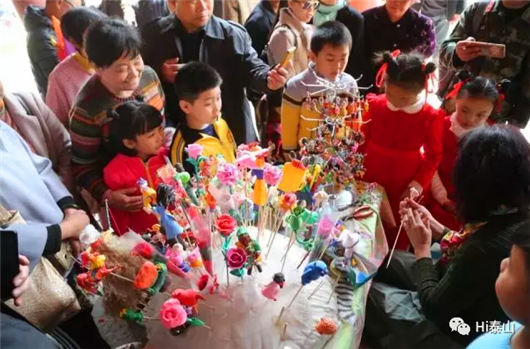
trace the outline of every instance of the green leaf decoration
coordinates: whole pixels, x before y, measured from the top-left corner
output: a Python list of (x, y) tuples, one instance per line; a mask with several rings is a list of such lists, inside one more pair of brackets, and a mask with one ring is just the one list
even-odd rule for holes
[(193, 317), (188, 317), (186, 323), (189, 325), (198, 327), (205, 326), (205, 324), (201, 319)]
[(245, 270), (242, 268), (238, 269), (235, 269), (230, 271), (230, 274), (237, 277), (241, 277), (245, 274)]
[(224, 242), (223, 243), (222, 248), (225, 253), (226, 254), (228, 250), (231, 243), (232, 237), (232, 235), (227, 236), (229, 237), (224, 238)]

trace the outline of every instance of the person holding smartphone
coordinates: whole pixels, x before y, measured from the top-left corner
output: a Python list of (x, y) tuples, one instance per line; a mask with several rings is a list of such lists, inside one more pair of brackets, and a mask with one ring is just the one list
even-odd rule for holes
[[(465, 10), (449, 38), (442, 44), (440, 56), (440, 66), (451, 68), (448, 74), (465, 68), (475, 76), (482, 76), (499, 82), (505, 79), (511, 80), (511, 84), (506, 93), (504, 102), (499, 112), (492, 116), (495, 121), (501, 123), (507, 122), (520, 128), (525, 128), (530, 118), (530, 38), (528, 34), (528, 26), (530, 19), (530, 1), (512, 0), (496, 0), (488, 2), (478, 2), (471, 5)], [(494, 55), (498, 50), (485, 49), (483, 43), (505, 45), (504, 55)], [(450, 84), (446, 86), (440, 86), (442, 90), (439, 94), (444, 95)], [(446, 76), (440, 76), (440, 81), (444, 81)]]

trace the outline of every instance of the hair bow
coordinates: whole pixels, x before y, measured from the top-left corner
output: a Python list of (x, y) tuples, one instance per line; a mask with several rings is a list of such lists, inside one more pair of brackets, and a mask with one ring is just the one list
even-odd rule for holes
[[(375, 83), (378, 88), (382, 86), (384, 82), (384, 80), (389, 63), (388, 61), (381, 66), (376, 76)], [(401, 50), (394, 50), (391, 54), (393, 60), (401, 54)]]

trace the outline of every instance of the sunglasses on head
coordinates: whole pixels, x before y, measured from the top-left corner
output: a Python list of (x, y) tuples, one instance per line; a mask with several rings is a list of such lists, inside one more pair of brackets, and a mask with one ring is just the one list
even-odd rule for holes
[(306, 1), (302, 3), (302, 8), (305, 10), (307, 10), (311, 8), (313, 9), (317, 9), (319, 7), (320, 3), (317, 1)]

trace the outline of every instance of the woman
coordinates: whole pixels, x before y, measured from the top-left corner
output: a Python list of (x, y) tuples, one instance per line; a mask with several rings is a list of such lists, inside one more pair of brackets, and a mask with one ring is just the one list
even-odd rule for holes
[[(495, 281), (498, 275), (501, 261), (510, 254), (512, 232), (529, 220), (530, 198), (530, 146), (520, 132), (512, 128), (502, 127), (483, 127), (470, 132), (461, 143), (458, 157), (455, 164), (454, 176), (457, 210), (459, 217), (466, 227), (460, 232), (453, 232), (439, 224), (424, 207), (410, 200), (402, 203), (400, 213), (415, 254), (395, 253), (389, 268), (380, 270), (378, 280), (386, 283), (375, 282), (370, 293), (369, 309), (367, 309), (366, 332), (371, 336), (380, 336), (381, 341), (387, 341), (398, 347), (434, 347), (455, 348), (466, 345), (480, 334), (475, 324), (493, 320), (503, 322), (509, 320), (501, 308), (495, 295)], [(443, 236), (440, 243), (442, 255), (435, 265), (431, 253), (431, 242)], [(454, 318), (460, 318), (470, 326), (468, 335), (461, 335), (467, 328), (457, 331)]]
[(280, 4), (277, 21), (271, 34), (267, 49), (268, 64), (272, 66), (282, 63), (289, 49), (295, 48), (294, 56), (286, 67), (290, 78), (306, 69), (309, 62), (310, 42), (313, 31), (313, 26), (309, 24), (319, 4), (317, 1), (295, 0), (289, 0)]
[(72, 156), (74, 176), (78, 184), (89, 192), (96, 201), (101, 204), (107, 200), (112, 207), (128, 211), (140, 210), (143, 206), (142, 196), (131, 196), (138, 188), (133, 188), (111, 191), (102, 181), (102, 170), (115, 155), (108, 146), (109, 126), (109, 118), (107, 112), (124, 101), (140, 99), (162, 111), (164, 104), (164, 94), (159, 80), (155, 72), (149, 67), (145, 66), (140, 55), (141, 39), (136, 29), (117, 19), (105, 19), (89, 29), (85, 41), (85, 48), (88, 59), (95, 67), (95, 73), (81, 89), (72, 108), (71, 115)]
[(67, 131), (51, 110), (45, 104), (41, 97), (33, 93), (26, 92), (22, 93), (4, 93), (3, 85), (0, 80), (0, 120), (12, 127), (28, 144), (32, 151), (36, 154), (49, 159), (53, 165), (53, 169), (59, 176), (66, 187), (71, 191), (73, 188), (73, 182), (71, 166), (71, 144), (70, 137)]
[(435, 33), (432, 23), (430, 19), (411, 8), (414, 0), (394, 0), (388, 1), (383, 5), (363, 12), (364, 20), (364, 42), (366, 47), (366, 51), (364, 55), (365, 61), (369, 62), (364, 71), (365, 79), (365, 84), (374, 84), (375, 78), (375, 74), (379, 68), (373, 64), (374, 57), (378, 52), (399, 50), (403, 52), (417, 51), (427, 58), (433, 55), (436, 46)]
[(94, 72), (84, 53), (83, 40), (85, 34), (90, 25), (107, 17), (98, 10), (90, 7), (79, 7), (69, 11), (62, 17), (61, 24), (61, 29), (65, 38), (75, 46), (76, 52), (57, 65), (50, 75), (48, 81), (48, 88), (46, 96), (46, 103), (67, 129), (69, 127), (69, 113), (75, 98), (81, 88)]

